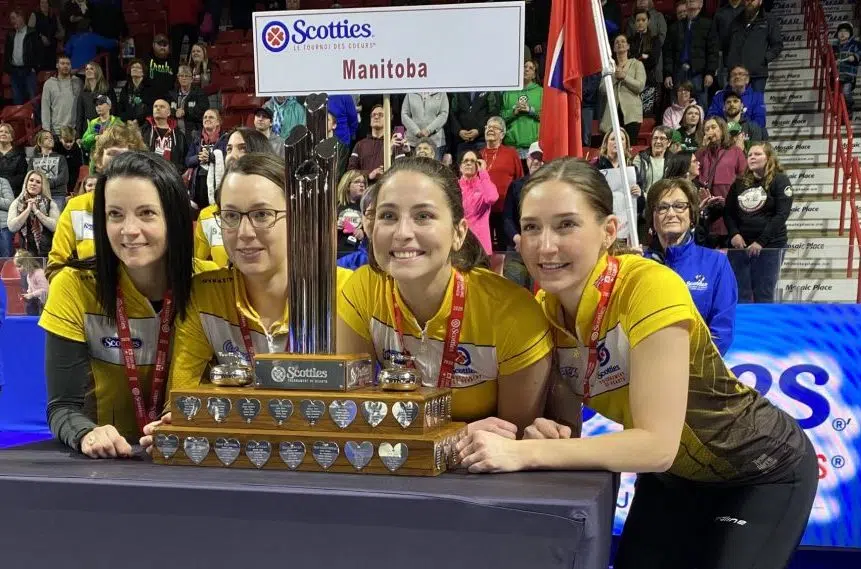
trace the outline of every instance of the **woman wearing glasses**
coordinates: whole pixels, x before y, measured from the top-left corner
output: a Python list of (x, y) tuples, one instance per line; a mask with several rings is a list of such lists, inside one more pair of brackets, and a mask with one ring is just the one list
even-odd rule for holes
[(669, 267), (683, 279), (700, 314), (709, 328), (712, 338), (721, 355), (725, 355), (732, 343), (738, 291), (736, 280), (726, 255), (714, 250), (697, 245), (694, 241), (693, 229), (698, 223), (698, 193), (693, 184), (685, 179), (664, 179), (653, 185), (646, 202), (646, 217), (652, 242), (643, 255)]
[[(192, 285), (192, 296), (186, 319), (177, 325), (174, 341), (184, 349), (175, 351), (171, 361), (171, 389), (196, 387), (204, 378), (204, 374), (214, 355), (223, 364), (231, 355), (240, 356), (249, 361), (254, 354), (286, 351), (288, 336), (288, 269), (287, 252), (288, 230), (286, 217), (285, 168), (283, 160), (273, 154), (249, 153), (235, 161), (223, 179), (217, 198), (219, 208), (215, 218), (220, 225), (224, 246), (232, 262), (230, 266), (195, 278)], [(338, 268), (337, 278), (339, 290), (350, 274), (349, 270)], [(145, 436), (140, 442), (147, 448), (152, 444), (151, 436)], [(155, 423), (145, 430), (146, 435), (151, 435)], [(170, 422), (169, 413), (161, 421)]]

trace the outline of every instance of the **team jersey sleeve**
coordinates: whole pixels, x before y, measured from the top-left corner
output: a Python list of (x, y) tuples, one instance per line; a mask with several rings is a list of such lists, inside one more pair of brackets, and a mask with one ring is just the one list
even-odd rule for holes
[(497, 329), (503, 332), (498, 345), (499, 353), (499, 373), (503, 376), (512, 374), (525, 368), (540, 360), (550, 353), (553, 347), (549, 324), (543, 313), (541, 305), (524, 289), (518, 289), (512, 297), (503, 313), (504, 320), (497, 325)]
[(61, 265), (67, 262), (71, 257), (76, 247), (76, 239), (72, 223), (70, 207), (65, 207), (58, 220), (52, 240), (52, 245), (48, 257), (48, 265)]
[(202, 224), (199, 220), (195, 225), (194, 234), (194, 258), (202, 260), (208, 260), (211, 258), (210, 245), (204, 234)]
[(58, 272), (50, 283), (48, 297), (39, 321), (40, 327), (62, 338), (78, 342), (86, 342), (84, 319), (84, 309), (82, 302), (85, 292), (79, 271), (67, 268)]
[(168, 392), (172, 389), (186, 389), (198, 386), (209, 363), (213, 357), (214, 353), (203, 327), (198, 306), (193, 296), (186, 315), (185, 319), (177, 319), (175, 326), (168, 387)]
[(372, 298), (373, 280), (378, 278), (368, 266), (364, 266), (355, 272), (342, 287), (338, 297), (337, 309), (338, 315), (355, 332), (365, 340), (371, 341), (370, 324), (372, 316), (373, 296)]
[(680, 322), (689, 322), (695, 319), (693, 302), (687, 287), (680, 277), (670, 269), (656, 263), (642, 264), (622, 282), (618, 292), (623, 305), (620, 311), (620, 319), (622, 326), (628, 337), (632, 349), (648, 336), (664, 328)]

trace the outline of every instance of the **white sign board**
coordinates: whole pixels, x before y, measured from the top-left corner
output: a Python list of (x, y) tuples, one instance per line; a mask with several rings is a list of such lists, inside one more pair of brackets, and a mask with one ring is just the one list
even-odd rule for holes
[(521, 90), (523, 80), (525, 3), (521, 1), (478, 4), (352, 9), (258, 12), (253, 15), (255, 78), (255, 90), (258, 97), (297, 95), (319, 92), (335, 94), (496, 91)]
[[(617, 236), (618, 239), (628, 239), (630, 230), (629, 215), (625, 193), (630, 193), (630, 189), (626, 188), (623, 182), (622, 173), (618, 167), (613, 169), (605, 169), (599, 170), (605, 177), (612, 191), (613, 199), (613, 207), (614, 213), (619, 219), (619, 226)], [(627, 169), (628, 180), (630, 184), (636, 184), (636, 169), (632, 166), (628, 166)], [(637, 198), (633, 196), (631, 198), (636, 207)], [(634, 229), (636, 232), (636, 224)]]

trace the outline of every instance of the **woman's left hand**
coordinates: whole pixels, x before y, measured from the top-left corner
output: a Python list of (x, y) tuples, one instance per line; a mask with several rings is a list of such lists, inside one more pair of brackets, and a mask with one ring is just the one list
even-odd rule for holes
[(467, 427), (467, 431), (470, 435), (480, 431), (485, 431), (490, 432), (502, 437), (513, 440), (516, 439), (518, 427), (512, 423), (496, 417), (490, 417), (469, 423)]
[(759, 255), (763, 248), (762, 245), (757, 242), (752, 242), (747, 248), (748, 253), (749, 257), (754, 257)]
[(642, 190), (639, 185), (635, 184), (634, 184), (632, 185), (631, 186), (631, 194), (636, 197), (638, 197), (642, 196)]
[(485, 431), (479, 431), (469, 435), (458, 443), (456, 447), (457, 456), (460, 461), (460, 466), (472, 473), (493, 473), (510, 472), (522, 470), (524, 466), (522, 458), (518, 452), (518, 441)]

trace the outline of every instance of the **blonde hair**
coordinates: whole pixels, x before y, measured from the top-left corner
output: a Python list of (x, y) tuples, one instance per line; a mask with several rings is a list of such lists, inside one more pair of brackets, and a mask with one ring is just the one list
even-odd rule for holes
[[(761, 182), (764, 187), (768, 188), (774, 180), (777, 174), (784, 172), (773, 147), (769, 142), (758, 142), (751, 144), (748, 154), (753, 147), (762, 147), (765, 153), (767, 160), (765, 170), (765, 174)], [(760, 183), (756, 179), (751, 169), (748, 166), (741, 178), (745, 187), (751, 187)]]
[(34, 140), (34, 146), (41, 147), (42, 139), (47, 135), (54, 137), (52, 133), (44, 129), (37, 132), (34, 137), (33, 142)]
[(105, 149), (115, 147), (124, 147), (130, 150), (147, 151), (148, 149), (142, 138), (140, 131), (135, 123), (131, 121), (126, 123), (118, 122), (106, 128), (96, 139), (96, 145), (92, 155), (92, 163), (96, 172), (100, 171)]
[(93, 66), (95, 78), (91, 84), (89, 80), (84, 80), (84, 91), (87, 91), (95, 93), (107, 93), (109, 88), (109, 87), (106, 81), (100, 64), (95, 61), (91, 61), (87, 65)]
[(343, 174), (339, 182), (337, 190), (338, 202), (338, 206), (345, 206), (351, 203), (349, 196), (350, 187), (354, 180), (361, 178), (365, 182), (367, 191), (368, 181), (364, 173), (359, 170), (349, 170)]
[(26, 189), (28, 181), (33, 175), (37, 175), (40, 177), (42, 184), (41, 191), (41, 195), (50, 200), (52, 199), (50, 188), (50, 180), (44, 172), (37, 170), (29, 170), (25, 175), (23, 181), (21, 194), (19, 194), (19, 198), (26, 195)]
[[(627, 162), (631, 160), (631, 149), (630, 140), (628, 134), (625, 130), (621, 130), (622, 135), (625, 143), (624, 153)], [(607, 153), (609, 140), (615, 133), (612, 131), (605, 134), (600, 150), (600, 156), (609, 157)], [(617, 147), (619, 147), (618, 140), (617, 142)]]
[(15, 133), (14, 128), (11, 124), (6, 122), (2, 122), (1, 124), (0, 122), (0, 129), (7, 129), (10, 133), (11, 138), (13, 139), (12, 143), (14, 144)]
[(27, 249), (18, 249), (15, 253), (13, 259), (14, 265), (21, 271), (29, 273), (39, 269), (44, 269), (42, 262), (31, 254)]

